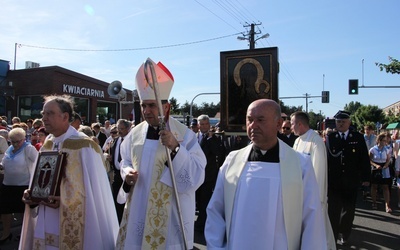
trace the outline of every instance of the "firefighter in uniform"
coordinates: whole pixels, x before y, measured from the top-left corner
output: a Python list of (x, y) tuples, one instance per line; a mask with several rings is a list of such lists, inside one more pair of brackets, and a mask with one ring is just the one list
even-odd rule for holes
[(335, 115), (336, 127), (336, 131), (328, 135), (326, 139), (328, 162), (328, 212), (334, 235), (336, 240), (339, 240), (341, 244), (345, 244), (350, 235), (355, 213), (355, 207), (357, 194), (361, 181), (363, 186), (368, 186), (370, 177), (370, 161), (365, 141), (363, 135), (356, 131), (349, 130), (351, 122), (350, 119), (350, 113), (345, 111), (340, 111)]

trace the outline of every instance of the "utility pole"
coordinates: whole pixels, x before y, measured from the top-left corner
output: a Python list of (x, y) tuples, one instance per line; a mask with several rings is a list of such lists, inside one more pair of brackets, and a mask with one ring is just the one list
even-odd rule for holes
[(308, 102), (309, 104), (308, 99), (310, 95), (307, 93), (305, 94), (306, 102), (306, 113), (308, 113)]
[(255, 49), (255, 37), (254, 39), (255, 33), (254, 29), (255, 25), (253, 22), (250, 26), (251, 27), (250, 31), (249, 44), (250, 49)]
[(250, 50), (255, 49), (255, 44), (257, 40), (270, 37), (269, 36), (268, 32), (264, 35), (257, 38), (255, 38), (255, 35), (262, 33), (260, 32), (256, 32), (255, 30), (255, 26), (257, 25), (261, 25), (261, 23), (256, 24), (254, 23), (253, 23), (249, 25), (245, 25), (242, 27), (250, 27), (250, 30), (248, 34), (243, 34), (243, 36), (236, 37), (238, 38), (236, 39), (243, 40), (248, 40), (249, 42), (249, 48)]
[(16, 60), (17, 48), (18, 44), (16, 43), (15, 44), (14, 60), (14, 70), (16, 70)]

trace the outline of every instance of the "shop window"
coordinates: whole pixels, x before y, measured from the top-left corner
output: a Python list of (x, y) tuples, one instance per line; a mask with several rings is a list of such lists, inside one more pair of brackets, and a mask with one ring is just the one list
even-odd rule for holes
[(32, 119), (41, 118), (41, 113), (43, 106), (44, 99), (40, 96), (29, 96), (27, 97), (19, 97), (19, 106), (18, 104), (19, 109), (18, 114), (22, 121), (25, 121), (30, 118)]
[(97, 122), (99, 122), (104, 125), (104, 121), (106, 120), (110, 120), (111, 124), (113, 124), (116, 122), (115, 120), (117, 109), (116, 103), (104, 102), (99, 101), (97, 104), (96, 114), (96, 118)]
[(89, 117), (88, 112), (89, 114), (89, 99), (85, 98), (79, 98), (75, 97), (74, 99), (75, 105), (74, 110), (81, 116), (82, 122), (85, 125), (89, 125), (90, 123), (90, 121), (88, 121)]
[[(19, 106), (18, 114), (22, 121), (26, 121), (27, 119), (32, 118), (30, 119), (42, 118), (41, 112), (43, 107), (44, 100), (42, 96), (29, 96), (25, 97), (19, 97), (19, 103), (18, 108)], [(82, 117), (83, 124), (87, 124), (89, 105), (89, 100), (84, 98), (74, 98), (75, 105), (74, 110)]]

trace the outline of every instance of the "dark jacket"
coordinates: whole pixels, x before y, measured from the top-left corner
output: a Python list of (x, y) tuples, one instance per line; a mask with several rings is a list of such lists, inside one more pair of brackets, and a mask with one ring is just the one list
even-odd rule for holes
[(293, 147), (294, 143), (298, 136), (294, 135), (294, 133), (291, 133), (289, 136), (289, 137), (282, 133), (279, 133), (278, 131), (278, 138), (285, 142), (285, 143), (291, 147)]
[[(118, 141), (120, 137), (117, 137), (113, 139), (111, 149), (110, 147), (110, 151), (109, 155), (110, 153), (112, 160), (111, 159), (111, 164), (113, 171), (115, 168), (115, 161), (114, 163), (115, 158), (116, 157), (114, 157), (117, 145), (117, 141)], [(117, 171), (119, 171), (118, 169)]]
[(328, 189), (344, 189), (351, 190), (357, 189), (360, 185), (360, 181), (369, 181), (370, 177), (370, 160), (366, 144), (363, 135), (357, 132), (349, 131), (346, 139), (343, 143), (338, 132), (334, 132), (328, 135), (326, 143), (327, 147), (328, 167)]
[(215, 135), (213, 135), (213, 136), (200, 142), (200, 145), (205, 155), (207, 160), (207, 164), (205, 170), (205, 178), (204, 182), (216, 182), (217, 177), (220, 165), (218, 161), (218, 156), (223, 155), (225, 154), (225, 150), (220, 139)]
[(100, 147), (103, 147), (104, 144), (107, 139), (107, 137), (104, 133), (100, 131), (98, 136), (97, 137), (99, 141)]

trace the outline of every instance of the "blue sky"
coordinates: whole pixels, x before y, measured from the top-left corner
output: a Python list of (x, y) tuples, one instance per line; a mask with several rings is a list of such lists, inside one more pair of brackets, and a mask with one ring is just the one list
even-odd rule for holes
[[(137, 69), (147, 57), (163, 62), (174, 75), (175, 83), (171, 96), (176, 98), (180, 104), (191, 101), (197, 94), (220, 92), (220, 52), (247, 49), (249, 42), (236, 39), (239, 33), (247, 33), (249, 29), (242, 26), (251, 23), (263, 23), (255, 29), (261, 33), (257, 36), (269, 33), (270, 38), (257, 40), (256, 48), (269, 47), (278, 47), (280, 68), (279, 79), (279, 97), (319, 96), (323, 89), (330, 91), (330, 104), (321, 104), (321, 98), (310, 98), (308, 109), (331, 117), (348, 102), (355, 101), (383, 108), (400, 100), (400, 88), (361, 88), (358, 95), (348, 95), (348, 79), (357, 79), (366, 86), (387, 86), (400, 85), (400, 76), (380, 71), (375, 62), (389, 63), (388, 56), (400, 59), (400, 37), (399, 20), (400, 0), (375, 1), (369, 0), (333, 1), (319, 1), (223, 0), (165, 0), (129, 1), (124, 0), (104, 1), (54, 1), (1, 0), (2, 14), (0, 18), (0, 59), (10, 61), (13, 70), (15, 43), (21, 44), (16, 53), (16, 69), (23, 69), (26, 61), (38, 62), (42, 66), (60, 66), (108, 82), (120, 80), (125, 88), (134, 89), (134, 80)], [(219, 103), (219, 95), (203, 95), (195, 98), (195, 103), (210, 102)], [(306, 98), (282, 99), (286, 105), (296, 106), (301, 105), (306, 106)], [(81, 50), (75, 51), (42, 48), (55, 48)]]

